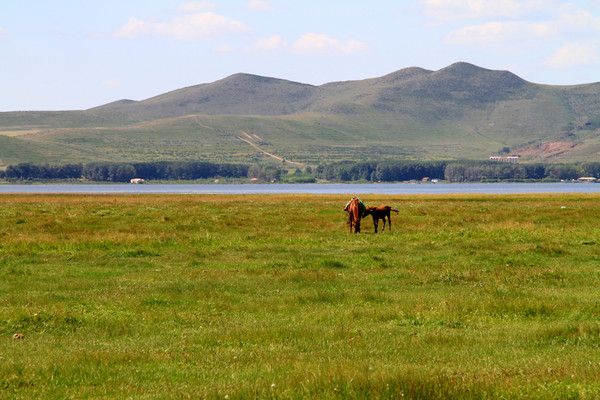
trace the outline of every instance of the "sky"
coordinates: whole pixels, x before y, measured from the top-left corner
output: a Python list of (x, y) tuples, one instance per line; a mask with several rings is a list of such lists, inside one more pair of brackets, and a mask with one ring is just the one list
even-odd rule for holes
[(529, 81), (548, 84), (574, 84), (600, 81), (600, 0), (369, 0), (203, 0), (197, 1), (141, 0), (0, 0), (0, 111), (85, 109), (124, 98), (140, 100), (183, 87), (218, 80), (239, 71), (312, 84), (377, 77), (412, 65), (436, 71), (459, 60), (491, 69), (509, 70)]

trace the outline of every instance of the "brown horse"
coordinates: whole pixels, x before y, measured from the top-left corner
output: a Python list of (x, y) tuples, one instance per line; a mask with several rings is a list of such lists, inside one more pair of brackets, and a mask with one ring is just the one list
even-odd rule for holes
[(382, 233), (385, 229), (386, 217), (389, 225), (389, 229), (391, 232), (391, 220), (390, 216), (392, 211), (398, 213), (399, 211), (395, 209), (390, 206), (384, 205), (386, 206), (372, 207), (367, 207), (365, 212), (363, 216), (365, 217), (371, 215), (373, 219), (375, 233), (377, 233), (379, 220), (382, 218), (383, 222)]
[[(359, 199), (354, 197), (345, 209), (348, 213), (349, 218), (348, 221), (350, 232), (359, 233), (360, 231), (360, 223), (362, 215), (361, 214)], [(354, 227), (354, 232), (353, 230)]]

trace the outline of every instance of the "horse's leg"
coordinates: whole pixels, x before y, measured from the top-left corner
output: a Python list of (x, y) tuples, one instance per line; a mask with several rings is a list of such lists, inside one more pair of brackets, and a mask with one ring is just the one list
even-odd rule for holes
[(391, 213), (388, 213), (388, 222), (389, 230), (391, 233)]
[(352, 227), (352, 218), (351, 213), (348, 213), (348, 219), (347, 223), (349, 227), (351, 233)]
[(386, 223), (386, 221), (385, 214), (382, 219), (383, 220), (383, 224), (382, 231), (383, 232), (385, 231)]

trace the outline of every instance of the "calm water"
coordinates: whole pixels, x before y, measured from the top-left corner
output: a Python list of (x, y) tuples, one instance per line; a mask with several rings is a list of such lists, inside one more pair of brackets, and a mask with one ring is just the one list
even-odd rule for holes
[(600, 193), (600, 184), (588, 183), (482, 183), (460, 184), (382, 183), (380, 184), (155, 184), (134, 185), (130, 184), (91, 184), (87, 185), (71, 184), (11, 185), (0, 185), (0, 193), (66, 193), (89, 194), (303, 194), (457, 194), (514, 194), (537, 193)]

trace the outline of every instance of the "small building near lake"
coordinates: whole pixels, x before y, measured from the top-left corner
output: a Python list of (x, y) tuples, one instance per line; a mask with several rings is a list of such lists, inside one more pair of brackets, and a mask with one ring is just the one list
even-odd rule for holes
[(490, 156), (489, 159), (490, 161), (499, 162), (503, 162), (513, 164), (518, 164), (519, 162), (519, 155), (510, 155), (505, 157), (501, 156)]
[(594, 177), (581, 177), (577, 179), (577, 181), (582, 182), (595, 182), (598, 180)]

